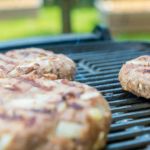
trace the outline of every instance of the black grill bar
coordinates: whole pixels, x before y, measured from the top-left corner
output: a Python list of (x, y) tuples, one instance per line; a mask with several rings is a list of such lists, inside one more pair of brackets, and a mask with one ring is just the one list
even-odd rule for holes
[(134, 110), (135, 111), (136, 110), (149, 108), (150, 110), (150, 104), (148, 103), (140, 104), (142, 103), (139, 104), (127, 105), (119, 107), (115, 107), (111, 109), (113, 113), (114, 112), (119, 112), (117, 111), (123, 112), (121, 111), (126, 112), (133, 111)]
[(124, 142), (120, 142), (119, 144), (115, 144), (108, 146), (108, 150), (113, 150), (111, 149), (117, 150), (121, 149), (122, 150), (127, 150), (132, 149), (141, 148), (141, 146), (144, 146), (149, 144), (150, 143), (150, 139), (146, 138), (148, 139), (143, 138), (143, 139), (136, 140), (132, 140)]
[[(135, 129), (137, 128), (128, 131), (127, 129), (124, 133), (124, 130), (123, 132), (115, 133), (109, 135), (108, 138), (110, 142), (115, 142), (117, 140), (128, 139), (132, 137), (140, 136), (142, 134), (146, 134), (150, 132), (150, 127), (146, 127), (142, 129), (142, 126), (139, 126), (139, 128)], [(140, 131), (139, 129), (140, 128)]]
[(117, 115), (113, 115), (112, 119), (113, 117), (113, 122), (115, 122), (122, 119), (126, 118), (130, 118), (130, 117), (135, 119), (141, 117), (145, 116), (145, 117), (149, 116), (149, 110), (140, 110), (142, 111), (128, 113)]
[(127, 128), (130, 127), (134, 126), (138, 124), (139, 125), (145, 125), (145, 126), (150, 124), (150, 118), (143, 118), (145, 119), (140, 119), (132, 121), (125, 120), (121, 120), (120, 123), (111, 125), (111, 131), (117, 131), (122, 129), (122, 130)]

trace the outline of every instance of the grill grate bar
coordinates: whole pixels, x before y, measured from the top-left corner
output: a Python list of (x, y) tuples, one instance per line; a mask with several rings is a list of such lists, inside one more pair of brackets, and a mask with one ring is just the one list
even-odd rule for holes
[(112, 108), (111, 111), (113, 112), (122, 111), (126, 112), (127, 111), (131, 111), (135, 110), (133, 111), (141, 109), (146, 109), (150, 108), (150, 103), (142, 103), (144, 104), (139, 104), (129, 105), (118, 107)]
[(116, 67), (120, 66), (125, 62), (119, 62), (121, 61), (117, 62), (115, 60), (114, 64), (113, 62), (107, 63), (100, 63), (100, 62), (97, 64), (93, 64), (92, 63), (91, 68), (98, 67), (96, 68), (101, 68), (102, 70), (102, 68), (106, 69), (104, 68), (109, 69), (109, 67)]
[(88, 84), (92, 86), (96, 86), (97, 84), (98, 88), (100, 84), (101, 85), (108, 83), (107, 84), (115, 83), (119, 81), (118, 80), (117, 78), (112, 78), (114, 79), (106, 79), (98, 81), (92, 81), (94, 82), (90, 81), (92, 82), (86, 82), (86, 84)]
[(122, 93), (123, 94), (122, 88), (114, 88), (116, 89), (113, 88), (111, 89), (103, 90), (97, 89), (100, 91), (105, 95), (105, 94), (108, 95), (108, 93), (111, 94), (121, 94)]
[(112, 106), (119, 106), (127, 104), (129, 105), (130, 104), (134, 104), (141, 103), (141, 101), (136, 99), (136, 97), (134, 98), (129, 99), (131, 98), (128, 99), (119, 99), (112, 101), (111, 101), (108, 103)]
[(97, 71), (105, 71), (110, 70), (108, 71), (115, 69), (120, 69), (121, 67), (121, 65), (113, 65), (115, 66), (105, 67), (99, 67), (99, 68), (96, 66), (92, 68), (95, 69)]
[(124, 120), (120, 121), (120, 123), (112, 124), (111, 127), (111, 131), (116, 131), (121, 129), (125, 129), (132, 126), (136, 126), (137, 124), (140, 125), (149, 125), (150, 123), (150, 118), (143, 118), (145, 119), (140, 119), (132, 121)]
[(127, 99), (127, 102), (130, 102), (130, 100), (133, 101), (130, 99), (135, 99), (135, 101), (140, 101), (141, 103), (141, 100), (140, 100), (135, 96), (127, 92), (123, 92), (123, 90), (121, 93), (117, 94), (112, 94), (110, 93), (109, 95), (109, 93), (105, 95), (105, 97), (109, 102), (112, 101), (112, 102), (115, 101), (117, 102), (118, 99), (118, 101)]
[(96, 88), (103, 91), (104, 90), (108, 89), (112, 89), (121, 87), (119, 81), (118, 83), (114, 83), (103, 85), (104, 83), (102, 85), (98, 85), (94, 86)]
[(108, 59), (106, 62), (106, 60), (102, 60), (104, 61), (97, 59), (99, 60), (94, 60), (90, 59), (87, 61), (85, 61), (85, 65), (86, 64), (90, 67), (93, 65), (99, 65), (99, 67), (105, 66), (109, 66), (110, 64), (114, 65), (118, 64), (122, 64), (128, 59), (124, 58), (125, 59), (119, 58), (115, 58), (117, 59), (110, 59), (112, 60)]
[(117, 115), (113, 115), (113, 117), (112, 117), (114, 122), (115, 122), (122, 119), (127, 118), (135, 118), (133, 119), (138, 118), (144, 116), (146, 116), (144, 117), (150, 116), (149, 109), (148, 110), (144, 110), (136, 112), (131, 112), (123, 114)]
[(77, 79), (78, 81), (83, 82), (93, 82), (91, 81), (96, 82), (97, 81), (98, 82), (102, 80), (103, 79), (104, 80), (108, 79), (117, 78), (118, 76), (116, 73), (114, 74), (109, 74), (101, 76), (100, 74), (96, 74), (91, 76), (86, 75), (85, 77), (84, 75), (84, 79), (78, 78)]
[(110, 133), (108, 137), (110, 143), (111, 142), (116, 142), (114, 141), (119, 140), (128, 139), (129, 138), (138, 136), (142, 134), (142, 135), (148, 133), (150, 133), (150, 127), (143, 128), (142, 126), (137, 126), (133, 128), (132, 126), (131, 130), (127, 130), (122, 132), (116, 133)]
[(139, 146), (143, 146), (150, 143), (150, 139), (140, 139), (138, 140), (132, 140), (125, 142), (121, 142), (116, 144), (110, 145), (106, 148), (109, 150), (118, 150), (119, 149), (123, 150), (127, 149), (125, 150), (133, 148), (138, 148)]

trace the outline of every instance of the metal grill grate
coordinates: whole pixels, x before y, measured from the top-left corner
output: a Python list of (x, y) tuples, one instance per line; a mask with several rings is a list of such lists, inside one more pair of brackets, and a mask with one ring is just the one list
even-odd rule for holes
[[(119, 44), (113, 44), (112, 47), (108, 44), (108, 46), (99, 44), (95, 44), (93, 49), (91, 45), (82, 46), (68, 47), (66, 48), (80, 50), (81, 48), (84, 49), (84, 52), (77, 51), (74, 55), (70, 54), (69, 56), (76, 60), (78, 68), (76, 78), (77, 81), (85, 83), (96, 88), (103, 93), (103, 94), (108, 101), (111, 107), (112, 115), (113, 119), (110, 131), (108, 138), (108, 143), (106, 149), (111, 150), (134, 149), (145, 149), (150, 143), (150, 102), (142, 98), (138, 98), (131, 94), (123, 91), (118, 80), (118, 73), (123, 63), (128, 60), (136, 57), (141, 55), (150, 54), (150, 47), (144, 47), (141, 45), (137, 46), (136, 44), (131, 46), (125, 47), (124, 46), (120, 47)], [(114, 50), (113, 45), (115, 48)]]
[(150, 149), (148, 146), (150, 143), (150, 101), (146, 100), (142, 98), (138, 98), (130, 93), (123, 91), (118, 80), (118, 74), (122, 64), (126, 61), (133, 58), (143, 55), (150, 54), (150, 43), (140, 43), (136, 42), (132, 43), (124, 42), (126, 43), (102, 42), (92, 42), (88, 44), (70, 44), (65, 45), (65, 44), (54, 46), (46, 44), (41, 46), (42, 48), (51, 49), (56, 52), (68, 54), (72, 59), (74, 59), (77, 64), (78, 69), (77, 71), (76, 80), (80, 82), (85, 83), (98, 89), (105, 97), (108, 101), (111, 107), (112, 115), (113, 118), (111, 127), (110, 132), (108, 136), (108, 141), (106, 149), (109, 150), (115, 150), (134, 149), (132, 150)]

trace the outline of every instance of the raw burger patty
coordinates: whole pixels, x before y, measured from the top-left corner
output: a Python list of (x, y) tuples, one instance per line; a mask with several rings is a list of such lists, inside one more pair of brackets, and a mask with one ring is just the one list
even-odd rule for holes
[(119, 79), (122, 86), (124, 90), (128, 91), (140, 97), (143, 97), (149, 99), (150, 97), (150, 56), (142, 56), (140, 57), (139, 57), (130, 61), (127, 61), (122, 67), (119, 74)]
[(100, 95), (98, 91), (93, 88), (83, 84), (66, 80), (45, 80), (41, 79), (33, 80), (25, 78), (16, 78), (10, 79), (4, 78), (6, 79), (0, 79), (0, 150), (98, 150), (104, 147), (106, 143), (107, 134), (108, 132), (111, 119), (111, 115), (109, 107), (105, 99)]
[(61, 54), (54, 54), (53, 52), (44, 50), (42, 49), (33, 48), (31, 49), (13, 50), (8, 52), (4, 55), (1, 54), (2, 59), (0, 59), (0, 65), (1, 63), (0, 70), (0, 77), (12, 77), (27, 76), (34, 79), (35, 78), (57, 79), (67, 79), (72, 80), (74, 76), (76, 68), (75, 63), (70, 59), (66, 56)]

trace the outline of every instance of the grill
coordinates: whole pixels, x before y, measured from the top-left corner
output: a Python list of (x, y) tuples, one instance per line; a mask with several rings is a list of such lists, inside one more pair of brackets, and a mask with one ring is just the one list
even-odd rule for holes
[(77, 64), (78, 69), (76, 76), (76, 80), (80, 82), (85, 83), (98, 89), (105, 97), (108, 101), (111, 107), (112, 115), (113, 119), (110, 131), (108, 138), (108, 143), (106, 149), (110, 150), (137, 149), (145, 149), (150, 143), (150, 105), (149, 101), (141, 98), (138, 98), (131, 94), (123, 91), (118, 80), (118, 73), (123, 63), (128, 60), (137, 57), (141, 55), (150, 54), (150, 44), (138, 43), (125, 43), (103, 42), (93, 42), (89, 44), (67, 45), (62, 47), (58, 46), (52, 49), (58, 52), (62, 49), (65, 54), (65, 50), (72, 59), (74, 59)]
[[(60, 53), (65, 53), (75, 61), (77, 65), (77, 69), (76, 80), (80, 82), (85, 83), (96, 88), (101, 91), (104, 96), (108, 101), (111, 107), (112, 115), (113, 120), (112, 121), (110, 132), (108, 136), (107, 150), (114, 150), (135, 149), (133, 150), (149, 149), (148, 146), (150, 143), (150, 102), (142, 98), (138, 98), (130, 93), (123, 91), (118, 80), (118, 73), (123, 63), (128, 60), (137, 57), (141, 55), (150, 54), (150, 43), (128, 42), (117, 43), (110, 41), (97, 42), (92, 41), (92, 42), (73, 43), (61, 44), (56, 45), (50, 44), (32, 45), (35, 46), (53, 50)], [(10, 49), (11, 47), (7, 47), (6, 44), (4, 49)], [(16, 48), (21, 48), (20, 46)]]

